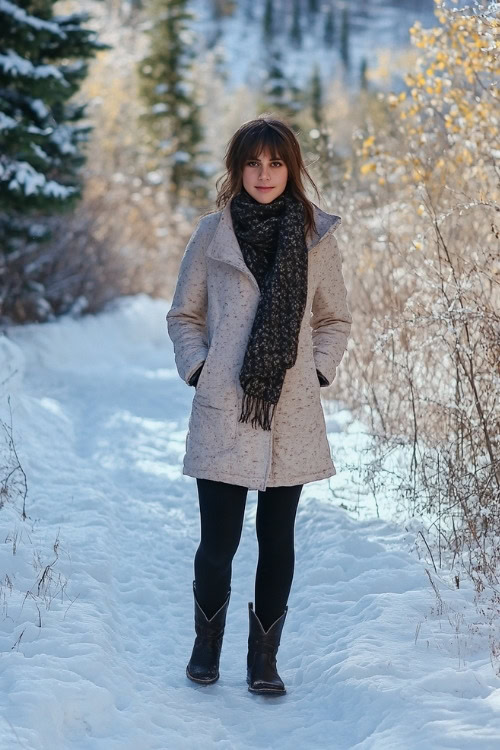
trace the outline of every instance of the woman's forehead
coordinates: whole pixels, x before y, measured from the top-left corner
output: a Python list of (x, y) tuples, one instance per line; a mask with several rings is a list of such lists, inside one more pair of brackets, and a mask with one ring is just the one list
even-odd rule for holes
[(277, 151), (272, 152), (268, 147), (263, 147), (259, 154), (256, 149), (252, 149), (253, 158), (256, 158), (260, 160), (265, 159), (272, 159), (281, 158)]

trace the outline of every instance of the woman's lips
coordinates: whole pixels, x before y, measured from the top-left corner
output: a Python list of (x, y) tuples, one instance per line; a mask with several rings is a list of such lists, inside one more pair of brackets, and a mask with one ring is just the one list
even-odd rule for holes
[(257, 186), (256, 185), (257, 189), (266, 191), (269, 190), (273, 189), (273, 187), (265, 186), (267, 187), (261, 186)]

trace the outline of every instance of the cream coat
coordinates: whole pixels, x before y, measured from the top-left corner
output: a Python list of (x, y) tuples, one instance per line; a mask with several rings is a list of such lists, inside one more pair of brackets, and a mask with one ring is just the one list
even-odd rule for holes
[(251, 489), (264, 490), (268, 487), (301, 484), (333, 476), (336, 472), (328, 442), (316, 367), (332, 383), (345, 351), (352, 323), (342, 271), (342, 260), (334, 233), (342, 219), (313, 205), (318, 233), (308, 241), (308, 288), (306, 310), (300, 330), (296, 363), (287, 372), (269, 432), (238, 421), (243, 394), (238, 378), (260, 295), (258, 284), (245, 263), (233, 229), (229, 203), (222, 210), (205, 216), (200, 219), (187, 245), (181, 263), (172, 305), (167, 315), (168, 334), (173, 342), (176, 366), (180, 377), (187, 383), (201, 363), (205, 363), (198, 381), (192, 404), (183, 463), (183, 474), (241, 485)]

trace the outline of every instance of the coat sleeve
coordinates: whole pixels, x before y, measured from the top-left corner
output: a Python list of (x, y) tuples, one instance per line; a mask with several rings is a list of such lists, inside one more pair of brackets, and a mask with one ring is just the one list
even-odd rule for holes
[(347, 291), (342, 272), (342, 260), (336, 239), (333, 234), (326, 250), (324, 265), (322, 269), (322, 275), (313, 300), (311, 321), (313, 345), (313, 355), (316, 367), (327, 381), (324, 385), (331, 385), (336, 375), (336, 370), (342, 359), (346, 349), (352, 323), (352, 318), (347, 301)]
[(203, 232), (200, 220), (187, 245), (180, 264), (179, 272), (171, 307), (166, 316), (168, 333), (173, 343), (175, 362), (180, 377), (187, 383), (206, 358), (208, 353), (208, 341), (206, 325), (207, 301), (207, 285), (205, 247), (206, 232)]

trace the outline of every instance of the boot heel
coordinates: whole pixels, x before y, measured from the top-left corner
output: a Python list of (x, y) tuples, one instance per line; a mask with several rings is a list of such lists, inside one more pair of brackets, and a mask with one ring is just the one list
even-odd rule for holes
[(219, 679), (219, 665), (227, 611), (230, 599), (231, 589), (229, 589), (226, 600), (216, 613), (209, 620), (197, 600), (195, 581), (193, 581), (193, 591), (195, 612), (194, 616), (196, 636), (191, 656), (186, 668), (186, 676), (191, 680), (200, 684), (211, 684)]

